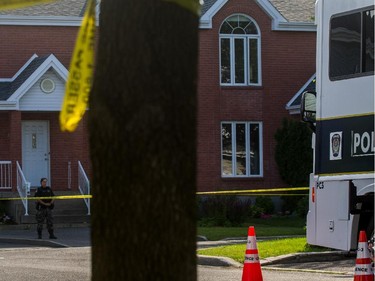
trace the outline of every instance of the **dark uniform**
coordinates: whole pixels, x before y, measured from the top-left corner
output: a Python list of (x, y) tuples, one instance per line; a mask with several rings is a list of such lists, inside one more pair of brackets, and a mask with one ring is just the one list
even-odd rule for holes
[[(38, 238), (40, 239), (42, 235), (43, 225), (44, 221), (46, 220), (47, 225), (47, 229), (50, 235), (50, 238), (57, 238), (54, 236), (53, 221), (52, 210), (54, 206), (53, 203), (51, 206), (47, 206), (43, 205), (38, 202), (36, 202), (36, 207), (37, 211), (36, 216), (37, 226)], [(45, 187), (39, 187), (35, 194), (35, 197), (50, 197), (54, 196), (52, 189), (48, 186)], [(45, 203), (51, 203), (52, 199), (40, 199)]]

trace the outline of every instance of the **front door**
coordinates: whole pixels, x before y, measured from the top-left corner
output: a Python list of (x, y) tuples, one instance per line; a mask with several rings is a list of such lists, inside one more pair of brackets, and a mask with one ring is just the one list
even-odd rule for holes
[(26, 180), (31, 183), (31, 188), (40, 186), (40, 179), (44, 177), (49, 178), (50, 173), (49, 156), (49, 121), (22, 121), (22, 169), (25, 176)]

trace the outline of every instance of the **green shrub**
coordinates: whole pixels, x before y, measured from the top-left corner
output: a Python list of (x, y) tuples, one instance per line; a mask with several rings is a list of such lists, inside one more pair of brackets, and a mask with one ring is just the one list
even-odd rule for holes
[(308, 196), (304, 196), (297, 202), (297, 206), (296, 211), (297, 215), (302, 218), (306, 217), (308, 210), (308, 206), (309, 198)]
[(313, 156), (311, 146), (311, 130), (304, 123), (294, 120), (285, 118), (282, 123), (282, 127), (278, 129), (275, 135), (275, 138), (277, 142), (275, 149), (275, 160), (277, 164), (281, 178), (289, 185), (294, 187), (307, 186), (309, 179), (309, 174), (311, 173), (312, 169)]
[(4, 215), (6, 212), (6, 205), (5, 201), (0, 201), (0, 217)]
[(260, 218), (262, 214), (266, 213), (265, 212), (264, 208), (255, 205), (250, 207), (250, 217), (255, 218)]
[(273, 214), (275, 209), (274, 206), (272, 199), (268, 196), (258, 196), (257, 198), (256, 196), (255, 206), (256, 206), (263, 209), (263, 213), (266, 214)]
[(248, 216), (248, 211), (251, 204), (249, 200), (242, 200), (235, 196), (211, 196), (213, 197), (200, 198), (198, 201), (198, 226), (239, 226), (245, 221)]

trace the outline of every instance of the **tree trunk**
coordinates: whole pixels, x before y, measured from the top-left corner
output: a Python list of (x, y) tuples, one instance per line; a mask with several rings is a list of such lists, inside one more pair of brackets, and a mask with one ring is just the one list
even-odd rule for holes
[(90, 149), (93, 168), (92, 195), (92, 280), (162, 280), (167, 281), (196, 280), (196, 132), (196, 92), (198, 41), (198, 16), (174, 3), (157, 0), (106, 0), (101, 2), (100, 29), (96, 69), (89, 113)]

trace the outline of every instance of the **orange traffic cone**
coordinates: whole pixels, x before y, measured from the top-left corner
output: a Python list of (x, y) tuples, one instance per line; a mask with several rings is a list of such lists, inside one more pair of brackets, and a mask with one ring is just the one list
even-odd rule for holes
[(367, 239), (365, 231), (360, 231), (358, 246), (357, 253), (356, 264), (355, 268), (354, 281), (374, 281), (374, 274), (373, 269), (371, 263), (370, 255), (368, 247)]
[(247, 248), (246, 248), (244, 264), (242, 277), (242, 281), (263, 281), (261, 269), (258, 252), (257, 248), (255, 230), (253, 226), (250, 226), (248, 230)]

